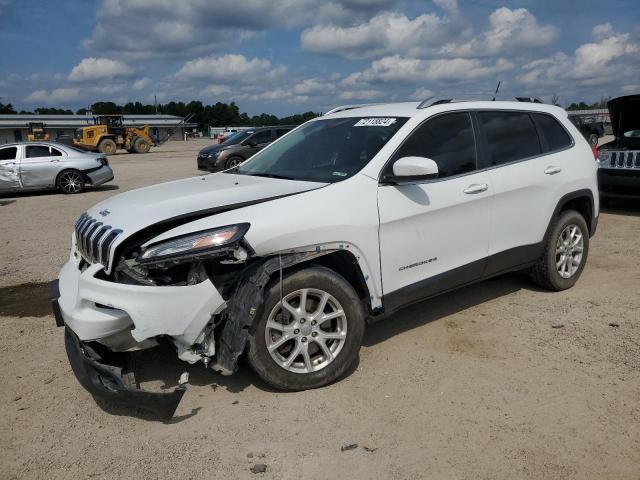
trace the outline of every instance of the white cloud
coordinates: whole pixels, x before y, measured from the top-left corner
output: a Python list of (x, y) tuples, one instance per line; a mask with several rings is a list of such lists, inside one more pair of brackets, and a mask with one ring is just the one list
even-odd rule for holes
[(411, 96), (412, 101), (413, 100), (424, 100), (435, 95), (435, 92), (431, 90), (421, 87), (415, 90)]
[(352, 90), (354, 91), (346, 90), (342, 91), (339, 95), (339, 99), (344, 100), (370, 100), (382, 97), (384, 94), (382, 91), (373, 89), (362, 89), (360, 90)]
[(320, 81), (322, 80), (312, 78), (310, 79), (306, 79), (296, 84), (293, 88), (293, 93), (300, 95), (321, 95), (329, 93), (335, 91), (335, 85), (331, 83)]
[(561, 51), (549, 58), (541, 59), (522, 65), (523, 73), (517, 76), (517, 80), (522, 84), (532, 88), (550, 87), (573, 88), (577, 86), (592, 86), (623, 83), (635, 80), (640, 77), (640, 42), (633, 39), (629, 33), (614, 33), (604, 26), (596, 26), (592, 32), (597, 41), (584, 44), (578, 47), (570, 56)]
[(317, 25), (302, 32), (301, 43), (304, 49), (311, 52), (340, 55), (349, 58), (371, 58), (401, 52), (410, 55), (426, 55), (433, 50), (433, 47), (442, 45), (454, 34), (461, 35), (458, 21), (450, 17), (442, 17), (432, 13), (420, 15), (412, 20), (403, 14), (392, 12), (383, 12), (365, 23), (347, 27), (342, 27), (334, 25)]
[(353, 75), (344, 80), (346, 85), (361, 82), (420, 82), (424, 81), (443, 82), (461, 82), (494, 76), (499, 73), (514, 68), (514, 64), (504, 59), (499, 59), (495, 62), (486, 60), (461, 58), (424, 60), (415, 58), (407, 58), (396, 55), (377, 60), (372, 63), (370, 68), (358, 74)]
[(230, 93), (231, 91), (230, 87), (225, 85), (211, 84), (213, 85), (209, 85), (201, 91), (201, 95), (208, 96), (217, 96)]
[(445, 10), (445, 14), (426, 13), (411, 19), (402, 13), (384, 11), (367, 22), (349, 26), (317, 25), (302, 32), (301, 37), (302, 48), (312, 52), (337, 55), (354, 59), (382, 57), (397, 54), (408, 57), (425, 58), (487, 57), (527, 55), (530, 50), (547, 46), (557, 38), (557, 28), (551, 25), (541, 25), (529, 11), (523, 8), (513, 10), (505, 7), (499, 8), (490, 14), (488, 29), (475, 35), (471, 24), (461, 16), (456, 1), (439, 0), (437, 4)]
[(89, 57), (83, 59), (80, 63), (73, 68), (69, 75), (69, 80), (76, 81), (90, 81), (110, 79), (116, 77), (129, 75), (133, 73), (133, 69), (121, 61), (104, 58)]
[(282, 66), (272, 67), (271, 62), (267, 59), (260, 59), (258, 58), (248, 59), (243, 55), (231, 54), (216, 57), (212, 56), (199, 58), (186, 62), (176, 74), (176, 78), (193, 80), (204, 79), (222, 84), (226, 84), (235, 82), (240, 83), (253, 83), (265, 77), (273, 78), (283, 74), (286, 69)]
[(178, 3), (174, 0), (103, 0), (97, 15), (97, 22), (85, 46), (90, 51), (99, 51), (115, 58), (182, 58), (223, 50), (231, 43), (251, 37), (256, 33), (275, 28), (288, 28), (321, 21), (339, 24), (367, 20), (380, 11), (396, 4), (399, 0), (333, 0), (320, 3), (315, 0), (279, 0), (275, 2), (267, 2), (260, 0), (182, 0)]
[(79, 88), (59, 88), (49, 92), (42, 90), (37, 90), (33, 92), (24, 100), (31, 103), (40, 102), (48, 104), (54, 104), (60, 102), (66, 102), (76, 100), (80, 93)]
[(134, 82), (132, 88), (137, 91), (143, 90), (152, 84), (153, 82), (150, 78), (146, 77), (139, 79)]

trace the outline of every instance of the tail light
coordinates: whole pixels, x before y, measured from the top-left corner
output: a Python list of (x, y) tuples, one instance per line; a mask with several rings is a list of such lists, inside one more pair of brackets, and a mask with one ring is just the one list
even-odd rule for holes
[(592, 145), (592, 151), (596, 160), (598, 160), (598, 158), (599, 154), (597, 145)]

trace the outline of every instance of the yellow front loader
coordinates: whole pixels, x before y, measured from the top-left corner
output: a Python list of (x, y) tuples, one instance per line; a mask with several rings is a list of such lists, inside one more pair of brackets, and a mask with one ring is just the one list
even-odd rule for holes
[(27, 137), (28, 141), (49, 141), (49, 135), (45, 131), (45, 124), (41, 122), (28, 122), (28, 132)]
[(108, 155), (115, 153), (117, 149), (125, 149), (130, 153), (147, 153), (156, 143), (150, 134), (148, 124), (141, 128), (123, 126), (123, 119), (122, 115), (102, 115), (94, 117), (94, 125), (91, 125), (76, 129), (74, 136), (74, 145), (86, 150), (100, 152)]

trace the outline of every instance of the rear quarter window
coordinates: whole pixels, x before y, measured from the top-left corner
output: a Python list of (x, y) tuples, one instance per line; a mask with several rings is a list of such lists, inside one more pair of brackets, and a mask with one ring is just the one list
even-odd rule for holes
[(490, 166), (496, 166), (511, 162), (520, 160), (542, 154), (540, 141), (534, 124), (528, 112), (506, 111), (485, 111), (478, 113), (478, 120), (485, 135), (487, 145), (488, 161)]
[(544, 138), (546, 140), (545, 153), (561, 150), (569, 147), (573, 144), (573, 140), (561, 124), (553, 117), (549, 115), (533, 113), (532, 116)]

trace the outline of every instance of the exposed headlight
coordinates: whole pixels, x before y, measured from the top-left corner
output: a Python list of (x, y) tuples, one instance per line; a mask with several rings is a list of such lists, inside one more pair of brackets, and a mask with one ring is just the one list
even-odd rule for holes
[(608, 166), (610, 156), (610, 152), (609, 152), (605, 150), (602, 150), (598, 152), (597, 162), (599, 167), (602, 166)]
[(210, 158), (214, 158), (218, 156), (220, 152), (213, 152), (206, 155), (208, 156), (206, 157)]
[(243, 223), (200, 232), (179, 237), (148, 246), (137, 259), (141, 262), (204, 254), (237, 242), (245, 235), (248, 230), (250, 225), (247, 223)]

